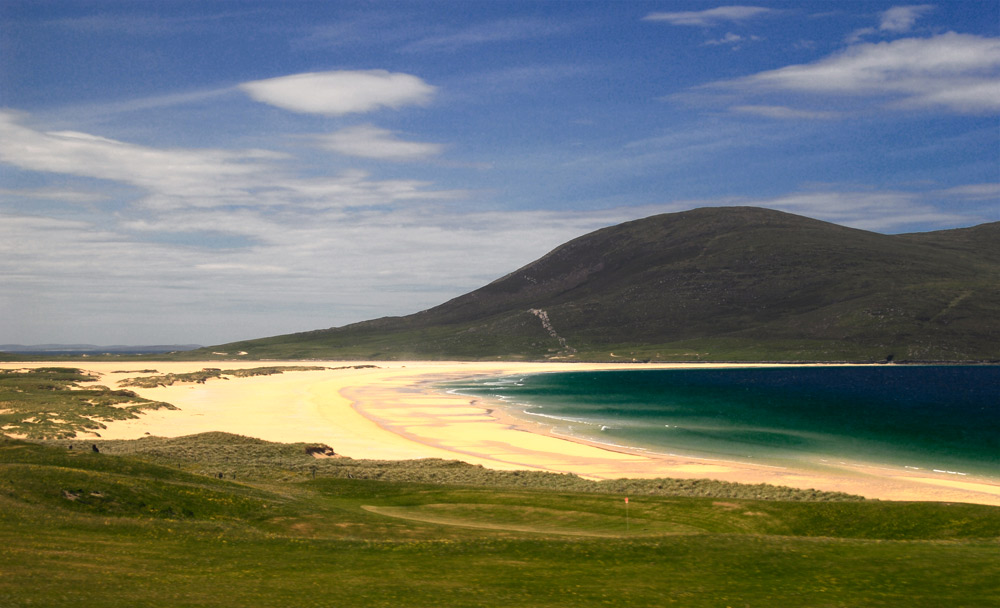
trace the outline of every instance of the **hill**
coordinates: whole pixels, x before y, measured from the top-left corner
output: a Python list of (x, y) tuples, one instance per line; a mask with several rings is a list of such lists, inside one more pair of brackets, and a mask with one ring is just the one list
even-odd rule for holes
[(446, 359), (547, 359), (859, 361), (912, 360), (980, 361), (1000, 359), (1000, 223), (939, 232), (887, 235), (855, 229), (777, 211), (750, 207), (728, 207), (659, 215), (595, 231), (562, 245), (540, 259), (466, 295), (413, 315), (378, 319), (342, 327), (233, 343), (184, 353), (183, 357), (205, 357), (214, 351), (254, 358)]

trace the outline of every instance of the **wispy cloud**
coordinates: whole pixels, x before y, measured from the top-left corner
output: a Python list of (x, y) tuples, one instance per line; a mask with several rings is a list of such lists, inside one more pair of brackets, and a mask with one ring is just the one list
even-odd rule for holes
[(70, 203), (91, 203), (103, 201), (108, 199), (107, 195), (96, 192), (89, 192), (78, 189), (65, 189), (49, 187), (34, 189), (12, 189), (0, 188), (0, 200), (5, 198), (59, 201)]
[(665, 12), (653, 12), (642, 18), (646, 21), (662, 21), (673, 25), (688, 26), (712, 26), (728, 22), (740, 22), (776, 12), (774, 9), (752, 6), (738, 6), (725, 6), (699, 11)]
[[(22, 125), (17, 114), (0, 111), (0, 161), (27, 170), (109, 180), (139, 188), (139, 196), (134, 205), (157, 211), (232, 206), (334, 208), (392, 204), (413, 200), (449, 200), (456, 196), (455, 192), (434, 190), (430, 182), (415, 180), (376, 180), (364, 171), (348, 170), (332, 176), (312, 177), (291, 173), (286, 167), (289, 156), (265, 150), (164, 149), (138, 145), (80, 132), (44, 132)], [(407, 144), (384, 137), (387, 148)], [(381, 130), (370, 128), (376, 143)]]
[(243, 83), (238, 87), (257, 101), (296, 112), (332, 116), (368, 112), (382, 108), (397, 108), (413, 105), (426, 105), (433, 97), (436, 89), (418, 77), (409, 74), (388, 72), (384, 70), (363, 71), (335, 71), (299, 74)]
[[(945, 211), (937, 204), (942, 197), (948, 196), (947, 191), (930, 190), (920, 191), (838, 188), (836, 184), (830, 184), (825, 189), (805, 190), (774, 197), (731, 197), (713, 200), (682, 201), (681, 209), (705, 206), (751, 206), (768, 208), (806, 216), (850, 227), (867, 230), (892, 233), (905, 232), (916, 226), (927, 225), (947, 226), (959, 223), (968, 223), (975, 215), (971, 213), (956, 213)], [(986, 185), (975, 185), (969, 187), (977, 191)]]
[[(422, 309), (484, 284), (582, 232), (634, 217), (634, 211), (464, 211), (466, 192), (440, 189), (427, 180), (377, 179), (358, 169), (321, 177), (297, 171), (285, 156), (258, 150), (163, 149), (77, 132), (42, 131), (29, 126), (30, 116), (0, 112), (0, 161), (24, 170), (57, 174), (68, 184), (90, 184), (90, 178), (128, 186), (125, 200), (54, 187), (5, 189), (0, 194), (22, 200), (47, 199), (75, 220), (8, 211), (0, 212), (0, 272), (5, 281), (0, 303), (7, 318), (51, 317), (53, 331), (71, 341), (80, 330), (58, 319), (87, 318), (87, 335), (124, 336), (137, 329), (121, 321), (137, 308), (159, 319), (156, 330), (146, 328), (151, 340), (166, 340), (180, 332), (211, 342), (235, 338), (230, 320), (238, 318), (245, 337), (309, 329)], [(364, 127), (356, 141), (388, 145), (397, 157), (404, 142), (377, 127)], [(285, 308), (294, 300), (299, 313), (276, 323), (274, 313)], [(115, 213), (72, 210), (80, 204), (114, 206)]]
[(778, 119), (828, 120), (840, 117), (840, 113), (827, 111), (805, 110), (793, 108), (785, 106), (763, 105), (738, 105), (728, 108), (732, 111), (738, 113), (755, 115)]
[(470, 46), (491, 43), (516, 41), (546, 37), (571, 30), (573, 26), (568, 23), (550, 20), (523, 18), (517, 19), (506, 19), (470, 26), (460, 30), (441, 33), (424, 37), (403, 47), (405, 52), (438, 51), (455, 51)]
[(934, 5), (924, 4), (893, 7), (880, 13), (880, 23), (878, 28), (868, 27), (856, 30), (847, 37), (847, 42), (852, 45), (867, 37), (878, 34), (900, 34), (910, 32), (919, 18), (934, 9)]
[(202, 29), (218, 23), (254, 14), (260, 12), (255, 10), (169, 17), (155, 14), (134, 14), (130, 15), (106, 13), (85, 15), (51, 20), (47, 24), (63, 28), (90, 33), (117, 33), (138, 36), (166, 36), (189, 31)]
[(877, 98), (886, 99), (896, 106), (914, 108), (937, 108), (962, 113), (986, 113), (1000, 110), (1000, 39), (953, 33), (947, 33), (930, 38), (909, 38), (874, 44), (861, 44), (849, 47), (843, 52), (809, 64), (793, 65), (731, 81), (716, 83), (710, 87), (754, 93), (775, 92), (792, 92), (824, 96)]
[(171, 197), (201, 198), (205, 199), (238, 195), (246, 191), (238, 184), (253, 183), (262, 168), (262, 161), (278, 158), (277, 154), (260, 150), (233, 151), (205, 149), (191, 150), (150, 148), (85, 133), (70, 131), (40, 131), (21, 125), (18, 114), (0, 111), (0, 161), (23, 169), (105, 179), (128, 184)]
[(392, 161), (413, 161), (425, 159), (439, 155), (444, 148), (443, 144), (416, 142), (401, 140), (391, 131), (371, 125), (361, 125), (343, 129), (336, 132), (315, 137), (315, 141), (323, 148), (343, 155)]
[(750, 200), (746, 204), (782, 210), (861, 229), (891, 232), (904, 231), (911, 226), (923, 224), (947, 225), (960, 220), (960, 214), (944, 212), (929, 202), (923, 193), (895, 191), (841, 191), (829, 190), (811, 192), (795, 193), (775, 198)]
[(737, 51), (745, 42), (756, 42), (762, 40), (762, 38), (754, 35), (748, 36), (742, 36), (730, 32), (721, 38), (708, 40), (702, 44), (706, 46), (714, 46), (727, 45), (731, 46)]
[(920, 17), (934, 9), (934, 5), (926, 4), (914, 5), (892, 7), (881, 14), (880, 30), (891, 32), (909, 32)]
[(938, 191), (937, 194), (943, 197), (953, 197), (967, 200), (980, 201), (994, 201), (1000, 206), (1000, 183), (984, 183), (980, 184), (972, 184), (954, 187)]

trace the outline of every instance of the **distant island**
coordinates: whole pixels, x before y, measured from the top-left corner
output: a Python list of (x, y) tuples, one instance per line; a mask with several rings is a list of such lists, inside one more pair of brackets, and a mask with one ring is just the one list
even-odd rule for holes
[(655, 216), (595, 231), (562, 245), (540, 259), (474, 291), (417, 314), (377, 319), (341, 327), (231, 343), (175, 354), (180, 358), (411, 360), (703, 361), (1000, 362), (1000, 222), (953, 230), (893, 235), (864, 231), (778, 211), (749, 207), (716, 207)]
[(136, 355), (168, 353), (191, 350), (203, 347), (197, 344), (177, 345), (120, 345), (104, 346), (89, 344), (42, 344), (38, 345), (0, 344), (0, 352), (27, 355), (66, 356), (117, 354), (115, 355)]

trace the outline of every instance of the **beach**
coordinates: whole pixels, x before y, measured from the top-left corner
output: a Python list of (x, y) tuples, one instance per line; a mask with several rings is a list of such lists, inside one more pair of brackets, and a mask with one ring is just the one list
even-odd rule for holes
[(0, 362), (0, 368), (13, 369), (49, 366), (76, 366), (100, 376), (99, 384), (118, 389), (120, 381), (133, 377), (197, 371), (205, 368), (238, 369), (271, 366), (307, 365), (327, 368), (319, 371), (294, 371), (265, 376), (235, 377), (149, 388), (128, 387), (144, 398), (171, 403), (179, 409), (146, 411), (137, 419), (111, 422), (93, 439), (136, 439), (147, 436), (176, 437), (218, 430), (272, 441), (322, 443), (332, 447), (340, 455), (360, 459), (454, 459), (494, 469), (525, 469), (577, 474), (589, 478), (705, 478), (746, 483), (762, 483), (828, 491), (839, 491), (885, 500), (923, 500), (1000, 505), (1000, 484), (994, 479), (906, 469), (861, 462), (840, 461), (821, 467), (796, 467), (653, 453), (592, 443), (576, 438), (555, 436), (543, 426), (513, 418), (495, 404), (445, 392), (435, 385), (459, 379), (567, 371), (642, 369), (674, 369), (692, 365), (709, 368), (713, 364), (679, 364), (483, 362), (198, 361), (190, 362)]

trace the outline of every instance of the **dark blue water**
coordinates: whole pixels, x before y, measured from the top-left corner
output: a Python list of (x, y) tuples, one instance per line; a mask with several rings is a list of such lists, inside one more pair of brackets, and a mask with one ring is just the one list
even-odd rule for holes
[(449, 390), (500, 401), (511, 413), (551, 425), (554, 430), (609, 444), (642, 448), (658, 452), (779, 464), (849, 460), (1000, 477), (1000, 366), (868, 366), (864, 367), (806, 367), (660, 370), (552, 373), (449, 384)]

